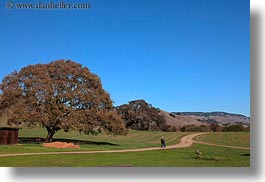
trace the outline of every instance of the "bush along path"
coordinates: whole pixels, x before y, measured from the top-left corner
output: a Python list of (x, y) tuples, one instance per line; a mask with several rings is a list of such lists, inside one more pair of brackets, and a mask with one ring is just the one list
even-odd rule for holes
[(59, 152), (51, 152), (31, 153), (27, 153), (7, 154), (0, 154), (0, 157), (19, 156), (41, 155), (51, 155), (70, 154), (86, 154), (105, 153), (113, 153), (132, 152), (150, 151), (155, 150), (162, 150), (171, 149), (184, 148), (192, 146), (193, 143), (216, 146), (221, 147), (226, 147), (240, 149), (251, 149), (249, 148), (241, 147), (222, 145), (212, 144), (204, 142), (201, 142), (193, 140), (195, 137), (206, 133), (195, 133), (183, 137), (181, 138), (180, 143), (174, 145), (168, 146), (165, 148), (156, 147), (148, 148), (131, 149), (125, 150), (116, 150), (96, 151), (83, 151)]

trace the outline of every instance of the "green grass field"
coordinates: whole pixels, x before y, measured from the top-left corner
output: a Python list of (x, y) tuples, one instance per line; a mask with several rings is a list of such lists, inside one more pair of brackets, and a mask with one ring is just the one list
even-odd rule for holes
[[(0, 157), (0, 166), (11, 167), (84, 167), (107, 166), (133, 166), (156, 167), (250, 167), (250, 150), (235, 149), (198, 144), (194, 144), (192, 147), (177, 149), (137, 152), (89, 154), (73, 154), (51, 155), (18, 156), (8, 157)], [(88, 135), (80, 134), (77, 132), (70, 132), (66, 133), (62, 131), (58, 132), (53, 138), (62, 138), (74, 140), (81, 140), (94, 142), (94, 144), (88, 144), (80, 145), (81, 149), (63, 149), (47, 148), (43, 147), (39, 144), (29, 144), (2, 146), (0, 144), (0, 153), (16, 153), (39, 152), (66, 151), (79, 151), (102, 150), (114, 150), (138, 148), (152, 147), (156, 147), (160, 146), (160, 137), (165, 136), (168, 145), (179, 143), (181, 137), (191, 133), (173, 132), (141, 131), (130, 130), (127, 136), (116, 136), (116, 137), (105, 135), (92, 136)], [(205, 141), (210, 143), (249, 147), (249, 133), (207, 133), (196, 138), (196, 140)], [(32, 129), (26, 128), (20, 129), (19, 137), (46, 137), (46, 132), (43, 128), (38, 128)], [(202, 156), (200, 159), (196, 159), (195, 152), (197, 148), (202, 152)], [(100, 142), (105, 142), (105, 145), (101, 145)]]
[[(243, 150), (209, 146), (197, 144), (193, 146), (188, 148), (165, 150), (152, 151), (138, 152), (118, 153), (106, 154), (79, 154), (57, 155), (28, 156), (4, 157), (0, 158), (0, 166), (27, 167), (93, 167), (97, 166), (101, 167), (106, 166), (123, 166), (156, 167), (250, 167), (249, 150)], [(195, 154), (195, 150), (198, 148), (202, 153), (202, 159), (196, 159)]]
[(211, 132), (213, 133), (208, 133), (204, 135), (197, 136), (195, 139), (196, 140), (214, 144), (227, 145), (231, 146), (248, 147), (249, 149), (250, 145), (250, 132)]
[[(60, 131), (55, 134), (54, 138), (62, 138), (70, 140), (78, 140), (89, 141), (94, 144), (84, 144), (80, 145), (80, 149), (65, 149), (47, 148), (43, 147), (39, 144), (33, 144), (11, 145), (0, 145), (0, 153), (19, 153), (36, 152), (69, 151), (81, 151), (104, 150), (111, 150), (132, 149), (137, 148), (156, 147), (160, 147), (160, 140), (161, 136), (164, 136), (167, 142), (167, 145), (171, 145), (179, 143), (181, 137), (186, 135), (190, 133), (184, 133), (152, 131), (140, 131), (130, 130), (127, 136), (120, 136), (104, 135), (104, 134), (96, 136), (81, 134), (75, 131), (67, 132)], [(24, 128), (19, 131), (19, 137), (45, 137), (47, 133), (45, 129), (39, 128), (29, 129), (31, 128)], [(102, 144), (100, 143), (105, 142)]]

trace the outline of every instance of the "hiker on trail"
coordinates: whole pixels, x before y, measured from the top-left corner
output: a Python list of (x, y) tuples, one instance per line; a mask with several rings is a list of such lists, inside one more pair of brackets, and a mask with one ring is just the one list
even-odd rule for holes
[(163, 136), (161, 138), (161, 148), (165, 148), (166, 146), (166, 142)]

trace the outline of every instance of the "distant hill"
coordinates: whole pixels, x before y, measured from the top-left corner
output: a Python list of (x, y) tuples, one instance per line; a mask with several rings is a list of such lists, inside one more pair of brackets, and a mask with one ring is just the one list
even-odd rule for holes
[(186, 125), (202, 125), (217, 124), (225, 126), (227, 125), (236, 124), (242, 124), (246, 126), (250, 125), (250, 117), (244, 116), (244, 115), (228, 113), (224, 112), (171, 112), (171, 113), (164, 111), (160, 110), (160, 115), (162, 115), (165, 117), (167, 124), (174, 126), (179, 127)]
[(202, 123), (191, 117), (183, 115), (178, 115), (161, 110), (159, 114), (165, 117), (166, 123), (169, 125), (177, 127), (181, 127), (185, 125), (200, 125), (205, 123)]

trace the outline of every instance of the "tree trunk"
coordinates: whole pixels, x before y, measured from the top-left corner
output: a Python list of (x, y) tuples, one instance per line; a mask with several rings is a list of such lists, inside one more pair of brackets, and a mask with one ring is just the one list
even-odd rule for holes
[(53, 142), (53, 134), (54, 136), (55, 132), (48, 132), (47, 136), (45, 140), (45, 142)]
[(57, 129), (59, 128), (55, 129), (52, 127), (46, 127), (48, 133), (46, 137), (45, 142), (53, 142), (53, 135), (60, 129)]

